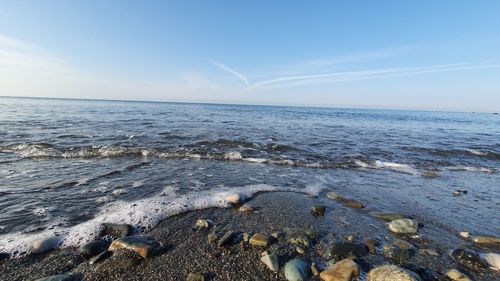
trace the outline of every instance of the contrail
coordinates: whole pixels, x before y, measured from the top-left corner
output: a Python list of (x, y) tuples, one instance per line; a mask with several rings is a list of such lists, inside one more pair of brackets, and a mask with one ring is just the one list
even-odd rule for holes
[(248, 88), (250, 85), (248, 79), (242, 74), (239, 72), (229, 67), (228, 66), (213, 60), (209, 60), (211, 63), (225, 71), (230, 74), (242, 80)]

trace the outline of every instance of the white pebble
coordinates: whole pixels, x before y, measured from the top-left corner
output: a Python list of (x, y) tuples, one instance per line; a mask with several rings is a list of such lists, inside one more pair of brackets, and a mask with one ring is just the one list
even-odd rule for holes
[(499, 271), (500, 271), (500, 254), (492, 253), (486, 253), (481, 255), (481, 257), (490, 265), (492, 269)]

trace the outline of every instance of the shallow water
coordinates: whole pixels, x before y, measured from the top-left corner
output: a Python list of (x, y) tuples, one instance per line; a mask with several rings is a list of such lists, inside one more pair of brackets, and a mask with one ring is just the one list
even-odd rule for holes
[[(0, 250), (20, 255), (27, 250), (26, 243), (35, 238), (55, 234), (60, 235), (62, 246), (78, 245), (96, 235), (101, 222), (128, 222), (137, 227), (137, 231), (151, 228), (165, 217), (192, 209), (228, 205), (223, 199), (224, 194), (236, 190), (249, 196), (257, 191), (293, 190), (315, 193), (335, 190), (364, 202), (369, 208), (407, 213), (424, 222), (435, 223), (451, 230), (466, 230), (476, 233), (498, 235), (500, 222), (497, 214), (500, 208), (500, 116), (494, 114), (283, 107), (163, 103), (0, 98)], [(467, 190), (468, 194), (457, 197), (450, 195), (454, 190)], [(426, 178), (421, 174), (430, 171), (437, 173), (438, 178)]]

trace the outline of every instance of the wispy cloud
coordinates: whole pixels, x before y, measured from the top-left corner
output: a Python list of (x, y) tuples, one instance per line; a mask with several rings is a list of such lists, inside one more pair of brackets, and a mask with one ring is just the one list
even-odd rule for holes
[(235, 70), (222, 63), (213, 60), (209, 60), (211, 63), (228, 73), (243, 81), (248, 88), (251, 85), (246, 77), (246, 76)]

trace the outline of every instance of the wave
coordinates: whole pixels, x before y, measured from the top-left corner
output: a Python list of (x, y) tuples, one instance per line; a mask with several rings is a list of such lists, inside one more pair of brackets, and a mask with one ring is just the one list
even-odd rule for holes
[(357, 159), (356, 159), (352, 162), (362, 168), (375, 169), (386, 169), (413, 175), (417, 175), (418, 173), (417, 169), (416, 169), (411, 166), (412, 165), (389, 162), (385, 162), (377, 160), (372, 163), (367, 163)]
[(56, 247), (78, 247), (98, 237), (103, 223), (123, 223), (132, 225), (137, 233), (149, 231), (161, 221), (172, 216), (189, 211), (210, 208), (226, 208), (231, 206), (225, 199), (227, 195), (236, 193), (245, 198), (251, 198), (254, 194), (262, 192), (288, 191), (305, 193), (316, 195), (325, 187), (316, 185), (309, 186), (304, 189), (257, 184), (235, 187), (220, 186), (216, 188), (201, 190), (194, 194), (178, 195), (173, 188), (169, 188), (168, 192), (163, 192), (157, 196), (130, 202), (121, 201), (108, 203), (107, 198), (97, 198), (98, 203), (104, 204), (97, 215), (92, 219), (72, 227), (62, 227), (49, 229), (39, 233), (11, 233), (0, 236), (0, 252), (8, 253), (13, 257), (19, 257), (30, 253), (30, 245), (33, 241), (41, 239), (56, 239)]
[(475, 157), (484, 159), (495, 160), (500, 160), (500, 153), (489, 149), (482, 149), (484, 148), (479, 149), (475, 148), (457, 149), (442, 149), (419, 147), (403, 147), (406, 149), (412, 151), (416, 151), (428, 153), (432, 155), (438, 156), (453, 157)]

